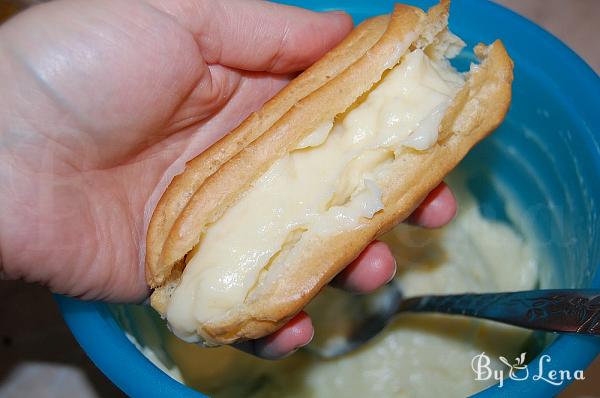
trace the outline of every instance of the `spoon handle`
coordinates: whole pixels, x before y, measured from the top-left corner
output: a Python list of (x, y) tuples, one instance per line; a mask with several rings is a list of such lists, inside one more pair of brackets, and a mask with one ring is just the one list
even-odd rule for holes
[(487, 319), (532, 329), (554, 332), (583, 334), (590, 335), (600, 335), (600, 290), (566, 289), (558, 290), (540, 290), (517, 292), (482, 294), (435, 295), (406, 298), (401, 302), (398, 312), (433, 312), (468, 316)]

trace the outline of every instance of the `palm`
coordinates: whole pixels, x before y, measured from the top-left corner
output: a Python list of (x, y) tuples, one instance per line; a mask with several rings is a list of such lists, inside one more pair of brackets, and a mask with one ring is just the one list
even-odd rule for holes
[[(28, 172), (28, 178), (19, 179), (21, 186), (14, 189), (24, 197), (37, 197), (43, 209), (34, 222), (21, 224), (21, 233), (34, 240), (38, 251), (61, 252), (74, 261), (60, 265), (72, 267), (78, 284), (64, 286), (64, 278), (43, 278), (56, 290), (104, 298), (103, 292), (111, 281), (124, 279), (133, 297), (145, 290), (139, 277), (142, 243), (149, 212), (171, 177), (182, 169), (183, 163), (222, 136), (279, 89), (288, 80), (284, 76), (265, 73), (247, 72), (215, 64), (208, 66), (192, 33), (169, 16), (141, 2), (73, 2), (74, 6), (26, 16), (35, 19), (36, 30), (19, 33), (14, 42), (19, 54), (9, 53), (9, 59), (16, 64), (28, 65), (19, 88), (30, 87), (37, 97), (28, 97), (28, 103), (46, 104), (35, 112), (24, 109), (36, 130), (30, 133), (33, 146), (13, 151), (14, 169)], [(18, 202), (17, 212), (25, 212), (32, 204), (26, 200)], [(49, 50), (61, 58), (44, 56)], [(105, 267), (107, 261), (116, 265)], [(56, 233), (61, 235), (57, 245)]]

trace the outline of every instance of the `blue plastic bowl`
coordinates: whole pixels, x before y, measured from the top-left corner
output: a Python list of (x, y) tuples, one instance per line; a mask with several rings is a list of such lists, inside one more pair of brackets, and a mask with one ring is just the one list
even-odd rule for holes
[[(494, 191), (485, 189), (492, 179), (510, 187), (535, 228), (540, 248), (549, 260), (547, 264), (542, 264), (541, 286), (586, 287), (600, 288), (600, 276), (597, 270), (600, 263), (600, 222), (597, 202), (600, 198), (600, 79), (575, 53), (550, 34), (521, 16), (491, 2), (479, 0), (455, 0), (452, 6), (450, 27), (472, 47), (478, 41), (489, 43), (497, 38), (501, 38), (516, 64), (512, 106), (505, 122), (493, 136), (482, 143), (465, 160), (466, 167), (474, 170), (475, 190), (481, 202), (496, 215), (502, 215), (501, 203), (494, 200)], [(78, 341), (96, 365), (124, 392), (135, 397), (198, 397), (203, 395), (176, 382), (152, 364), (128, 341), (106, 304), (95, 302), (85, 302), (58, 296), (57, 300), (66, 321)], [(600, 351), (600, 339), (562, 335), (542, 352), (551, 356), (552, 362), (545, 367), (545, 372), (552, 368), (572, 371), (586, 368)], [(371, 2), (340, 0), (291, 0), (286, 3), (319, 10), (344, 9), (351, 13), (357, 23), (374, 14), (388, 13), (392, 8), (393, 0)], [(493, 386), (475, 396), (480, 397), (552, 397), (567, 385), (556, 386), (530, 378), (526, 381), (507, 381), (502, 389)], [(458, 67), (465, 67), (472, 58), (467, 51), (457, 61)], [(430, 7), (433, 1), (408, 1), (420, 7)], [(537, 373), (537, 358), (528, 367), (532, 374)]]

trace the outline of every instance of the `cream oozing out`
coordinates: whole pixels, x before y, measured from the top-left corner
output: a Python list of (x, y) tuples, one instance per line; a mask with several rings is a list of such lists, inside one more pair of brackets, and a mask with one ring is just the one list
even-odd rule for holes
[(285, 244), (297, 240), (304, 234), (330, 235), (335, 232), (359, 227), (362, 219), (368, 219), (383, 208), (378, 180), (404, 145), (424, 151), (436, 143), (440, 121), (465, 79), (444, 60), (436, 62), (418, 49), (407, 54), (368, 95), (365, 100), (336, 121), (322, 125), (300, 142), (296, 149), (274, 163), (221, 218), (209, 226), (188, 261), (179, 284), (173, 292), (166, 315), (170, 326), (177, 336), (187, 341), (199, 341), (199, 325), (221, 316), (244, 301), (263, 269)]

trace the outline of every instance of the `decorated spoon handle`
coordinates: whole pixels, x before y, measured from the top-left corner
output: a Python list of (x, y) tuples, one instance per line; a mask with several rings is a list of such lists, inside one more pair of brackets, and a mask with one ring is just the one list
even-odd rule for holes
[(400, 303), (399, 312), (433, 312), (468, 316), (487, 319), (532, 329), (566, 333), (574, 333), (592, 335), (600, 335), (600, 290), (563, 289), (561, 290), (539, 290), (518, 292), (483, 294), (436, 295), (407, 298)]

